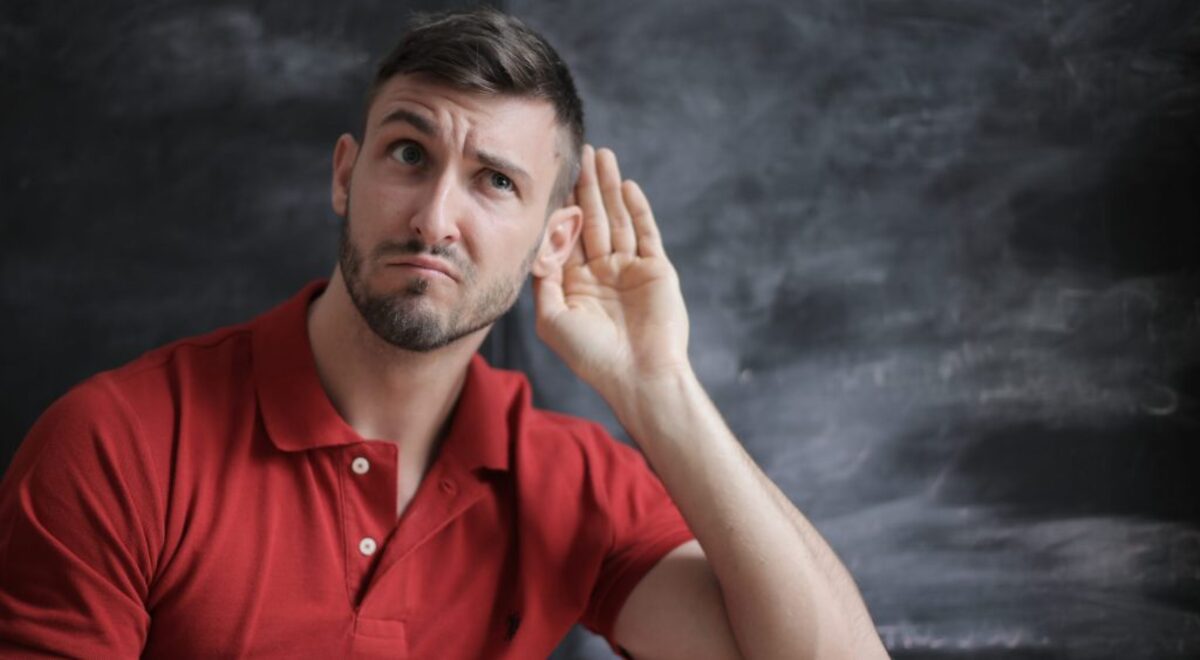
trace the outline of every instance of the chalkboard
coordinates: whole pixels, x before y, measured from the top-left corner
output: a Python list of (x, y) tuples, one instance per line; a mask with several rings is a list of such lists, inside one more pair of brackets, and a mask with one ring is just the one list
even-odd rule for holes
[[(590, 141), (613, 147), (652, 200), (690, 307), (693, 363), (747, 449), (827, 537), (856, 577), (885, 642), (895, 658), (1187, 658), (1200, 656), (1200, 339), (1200, 7), (1193, 0), (1068, 0), (622, 1), (499, 3), (545, 33), (572, 67), (585, 100)], [(41, 410), (73, 383), (167, 341), (249, 318), (332, 266), (337, 226), (328, 204), (330, 152), (338, 133), (356, 126), (371, 61), (391, 43), (409, 11), (455, 3), (175, 2), (113, 4), (6, 2), (0, 10), (0, 184), (6, 205), (0, 230), (4, 463)], [(527, 370), (542, 405), (599, 419), (621, 433), (598, 397), (579, 384), (534, 337), (527, 294), (486, 345), (494, 362)], [(554, 657), (611, 658), (604, 641), (576, 630)]]

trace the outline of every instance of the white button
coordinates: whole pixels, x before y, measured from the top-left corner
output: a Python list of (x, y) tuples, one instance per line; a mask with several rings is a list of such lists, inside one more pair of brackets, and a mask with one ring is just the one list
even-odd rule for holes
[(361, 475), (367, 473), (370, 467), (369, 461), (364, 457), (359, 456), (352, 461), (351, 468), (354, 473)]
[(365, 556), (369, 556), (373, 555), (377, 548), (376, 541), (370, 537), (365, 537), (360, 540), (359, 547), (360, 552)]

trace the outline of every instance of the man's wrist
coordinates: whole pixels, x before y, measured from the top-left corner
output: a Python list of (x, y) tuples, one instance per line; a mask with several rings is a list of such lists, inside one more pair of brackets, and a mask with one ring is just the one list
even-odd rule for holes
[(697, 376), (689, 363), (684, 363), (648, 372), (635, 372), (611, 384), (600, 392), (621, 423), (639, 444), (662, 435), (670, 428), (677, 426), (681, 420), (705, 404), (707, 397)]

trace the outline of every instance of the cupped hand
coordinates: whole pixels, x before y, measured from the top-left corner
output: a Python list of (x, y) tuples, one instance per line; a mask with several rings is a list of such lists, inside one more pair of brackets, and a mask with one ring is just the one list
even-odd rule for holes
[(581, 238), (562, 267), (534, 280), (537, 333), (579, 377), (604, 394), (615, 387), (689, 368), (687, 356), (688, 319), (676, 272), (666, 255), (650, 204), (638, 184), (631, 180), (622, 181), (615, 154), (611, 150), (583, 147), (581, 173), (573, 195), (583, 214)]

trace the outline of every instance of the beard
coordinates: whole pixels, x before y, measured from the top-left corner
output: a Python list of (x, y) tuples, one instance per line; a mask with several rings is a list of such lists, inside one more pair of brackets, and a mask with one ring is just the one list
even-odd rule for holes
[[(350, 238), (351, 213), (349, 207), (340, 227), (339, 264), (350, 298), (370, 329), (385, 342), (400, 349), (417, 352), (427, 352), (441, 348), (491, 325), (514, 305), (536, 255), (539, 238), (512, 278), (502, 277), (491, 283), (479, 283), (476, 267), (454, 246), (428, 246), (416, 237), (406, 241), (384, 241), (370, 252), (370, 263), (364, 263), (366, 258)], [(452, 263), (460, 275), (457, 285), (463, 294), (455, 305), (441, 317), (426, 297), (432, 282), (426, 277), (416, 277), (400, 290), (384, 293), (372, 291), (363, 272), (364, 267), (372, 269), (386, 257), (421, 254), (438, 257)]]

